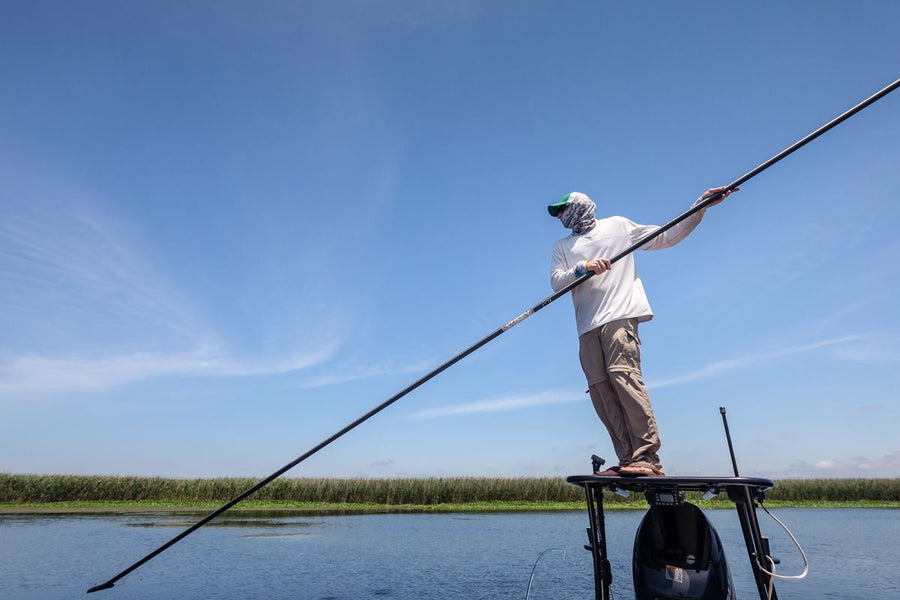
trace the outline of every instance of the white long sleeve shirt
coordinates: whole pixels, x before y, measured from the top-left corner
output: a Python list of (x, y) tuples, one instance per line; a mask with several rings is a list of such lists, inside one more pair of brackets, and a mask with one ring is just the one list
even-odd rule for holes
[[(571, 293), (575, 311), (578, 336), (612, 321), (629, 318), (636, 318), (640, 321), (647, 321), (654, 317), (631, 252), (616, 262), (610, 271), (592, 277), (574, 289)], [(576, 279), (575, 269), (579, 261), (613, 257), (658, 228), (656, 225), (639, 225), (626, 218), (616, 216), (597, 220), (594, 228), (585, 234), (579, 235), (572, 234), (557, 241), (553, 249), (550, 279), (553, 290), (558, 291)], [(705, 208), (653, 239), (638, 249), (645, 250), (657, 250), (673, 246), (689, 235), (702, 219)]]

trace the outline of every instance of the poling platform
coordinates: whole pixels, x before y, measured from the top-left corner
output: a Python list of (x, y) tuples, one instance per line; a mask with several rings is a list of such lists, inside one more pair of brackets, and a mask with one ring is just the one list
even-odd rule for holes
[(718, 534), (698, 507), (684, 499), (684, 492), (700, 492), (707, 498), (724, 492), (735, 505), (742, 530), (751, 566), (761, 600), (777, 599), (772, 578), (765, 574), (776, 562), (770, 556), (768, 539), (761, 535), (756, 513), (757, 504), (774, 485), (770, 479), (746, 477), (635, 477), (577, 475), (566, 478), (568, 482), (585, 490), (589, 520), (587, 549), (592, 552), (596, 600), (610, 599), (611, 569), (607, 554), (603, 500), (603, 489), (620, 494), (643, 493), (650, 507), (636, 533), (633, 557), (633, 576), (636, 600), (676, 599), (729, 600), (735, 597), (732, 581)]

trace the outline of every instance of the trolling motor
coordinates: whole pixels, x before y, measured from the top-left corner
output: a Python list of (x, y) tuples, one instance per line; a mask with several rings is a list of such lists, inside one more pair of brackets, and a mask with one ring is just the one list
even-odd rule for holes
[[(603, 499), (604, 489), (626, 497), (633, 492), (642, 492), (650, 506), (636, 532), (632, 557), (632, 573), (636, 600), (733, 600), (736, 594), (720, 537), (701, 509), (685, 499), (684, 492), (700, 492), (706, 500), (724, 491), (735, 505), (760, 600), (776, 600), (774, 565), (778, 563), (771, 555), (767, 538), (761, 535), (756, 513), (757, 502), (762, 502), (766, 491), (775, 485), (770, 479), (739, 477), (724, 406), (721, 411), (735, 477), (670, 477), (570, 476), (566, 481), (585, 489), (589, 520), (587, 549), (593, 558), (596, 600), (609, 600), (612, 575), (607, 553)], [(595, 473), (605, 461), (593, 454), (592, 466)]]

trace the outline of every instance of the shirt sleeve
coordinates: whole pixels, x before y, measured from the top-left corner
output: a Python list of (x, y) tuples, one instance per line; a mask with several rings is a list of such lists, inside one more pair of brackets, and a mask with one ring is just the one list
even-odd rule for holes
[[(641, 250), (658, 250), (671, 247), (677, 244), (687, 237), (699, 224), (702, 219), (706, 209), (704, 208), (657, 236), (640, 247)], [(631, 223), (633, 226), (630, 232), (632, 244), (637, 242), (658, 229), (660, 226), (652, 225), (640, 225)], [(702, 201), (701, 197), (691, 205), (695, 206)]]
[(551, 286), (555, 293), (557, 291), (576, 280), (575, 266), (569, 266), (564, 253), (558, 242), (553, 249), (551, 265), (550, 280)]

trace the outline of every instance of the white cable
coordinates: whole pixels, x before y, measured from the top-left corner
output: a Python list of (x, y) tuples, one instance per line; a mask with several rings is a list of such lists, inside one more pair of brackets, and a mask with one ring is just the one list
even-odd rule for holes
[(531, 590), (537, 567), (544, 555), (552, 551), (558, 551), (562, 552), (563, 556), (563, 560), (565, 560), (565, 550), (557, 548), (548, 548), (541, 552), (536, 559), (532, 569), (525, 595), (525, 600), (529, 600), (530, 589)]
[[(773, 584), (775, 576), (775, 564), (774, 559), (770, 556), (766, 554), (766, 558), (771, 566), (772, 572), (768, 582), (767, 600), (772, 600), (772, 596), (774, 592), (774, 586)], [(760, 569), (765, 570), (761, 567), (760, 565)]]
[(775, 566), (774, 561), (771, 556), (766, 555), (772, 569), (771, 572), (761, 566), (758, 560), (755, 562), (762, 572), (770, 576), (770, 590), (769, 594), (770, 598), (773, 587), (771, 584), (771, 579), (795, 580), (802, 579), (808, 574), (809, 566), (808, 558), (797, 540), (787, 526), (770, 512), (764, 505), (759, 504), (767, 514), (780, 525), (789, 536), (799, 551), (804, 561), (804, 570), (798, 575), (779, 575), (775, 573)]

